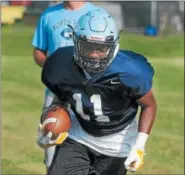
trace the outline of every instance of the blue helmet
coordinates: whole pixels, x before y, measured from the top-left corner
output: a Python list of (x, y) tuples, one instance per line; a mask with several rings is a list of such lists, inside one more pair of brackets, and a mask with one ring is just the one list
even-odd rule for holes
[(118, 30), (116, 24), (114, 20), (108, 13), (103, 10), (101, 10), (97, 9), (97, 10), (90, 11), (86, 14), (81, 17), (78, 22), (73, 32), (74, 48), (74, 58), (76, 62), (81, 68), (90, 73), (97, 73), (103, 71), (112, 61), (115, 57), (119, 49), (118, 39), (119, 37)]

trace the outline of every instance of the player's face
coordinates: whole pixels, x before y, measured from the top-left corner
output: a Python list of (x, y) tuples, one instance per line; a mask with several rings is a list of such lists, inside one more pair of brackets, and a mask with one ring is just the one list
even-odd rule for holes
[(80, 66), (83, 69), (90, 73), (97, 73), (102, 71), (103, 70), (108, 66), (109, 62), (112, 57), (111, 56), (114, 46), (116, 46), (111, 43), (99, 42), (90, 41), (86, 41), (80, 40), (76, 46), (75, 52), (76, 51), (77, 51), (76, 55), (79, 55), (77, 62)]
[(91, 43), (85, 43), (87, 44), (83, 45), (83, 48), (81, 48), (84, 56), (89, 59), (100, 60), (106, 58), (107, 55), (109, 51), (109, 47), (105, 45), (101, 44)]

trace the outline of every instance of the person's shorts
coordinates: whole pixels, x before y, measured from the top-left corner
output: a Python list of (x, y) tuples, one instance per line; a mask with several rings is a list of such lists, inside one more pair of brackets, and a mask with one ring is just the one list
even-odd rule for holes
[(51, 165), (49, 169), (48, 175), (125, 175), (127, 171), (126, 170), (124, 164), (126, 157), (124, 158), (112, 157), (104, 155), (95, 151), (88, 147), (69, 138), (67, 138), (62, 145), (56, 147), (54, 158)]

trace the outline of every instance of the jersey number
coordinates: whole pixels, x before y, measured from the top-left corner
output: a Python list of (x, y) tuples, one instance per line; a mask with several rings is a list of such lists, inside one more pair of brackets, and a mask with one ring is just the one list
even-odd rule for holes
[[(96, 117), (97, 115), (97, 118), (95, 120), (99, 122), (110, 122), (110, 121), (108, 117), (103, 115), (102, 108), (101, 100), (100, 95), (92, 95), (90, 99), (91, 103), (93, 103), (94, 109), (94, 113)], [(76, 110), (81, 116), (84, 120), (90, 120), (90, 116), (84, 113), (83, 108), (82, 102), (82, 98), (80, 93), (75, 93), (73, 96), (74, 100), (76, 100)]]

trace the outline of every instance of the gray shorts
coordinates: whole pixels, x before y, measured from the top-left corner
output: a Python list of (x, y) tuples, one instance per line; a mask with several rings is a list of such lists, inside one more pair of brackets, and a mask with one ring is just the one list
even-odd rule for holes
[(69, 138), (64, 141), (62, 145), (56, 146), (55, 156), (51, 165), (49, 168), (48, 175), (126, 175), (127, 170), (125, 168), (124, 163), (127, 157), (121, 157), (123, 158), (117, 157), (107, 156), (97, 152), (94, 150), (88, 147)]

